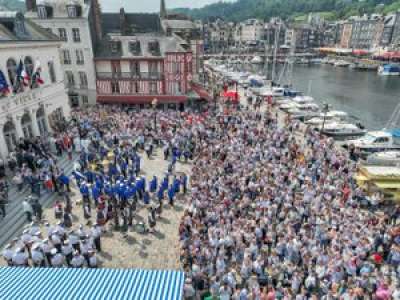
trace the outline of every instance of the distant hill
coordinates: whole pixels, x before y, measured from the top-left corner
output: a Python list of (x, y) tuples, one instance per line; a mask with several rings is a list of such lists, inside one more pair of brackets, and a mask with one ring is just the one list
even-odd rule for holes
[(220, 17), (230, 21), (241, 21), (250, 18), (257, 18), (267, 20), (272, 17), (277, 16), (286, 19), (295, 19), (299, 16), (306, 15), (312, 12), (324, 12), (324, 14), (329, 14), (329, 19), (337, 19), (354, 15), (359, 15), (375, 13), (389, 13), (400, 9), (400, 0), (238, 0), (235, 2), (219, 2), (196, 9), (178, 8), (173, 10), (174, 13), (182, 13), (190, 16), (195, 19), (200, 19), (205, 20), (216, 17)]
[(25, 10), (25, 4), (23, 1), (15, 0), (0, 0), (0, 7), (1, 7), (5, 10), (17, 11), (21, 11), (24, 12)]

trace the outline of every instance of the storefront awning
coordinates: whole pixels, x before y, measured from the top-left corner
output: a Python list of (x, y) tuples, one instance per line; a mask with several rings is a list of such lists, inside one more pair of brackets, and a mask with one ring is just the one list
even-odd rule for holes
[(400, 182), (374, 182), (374, 186), (375, 184), (378, 188), (385, 189), (400, 189)]
[(184, 273), (179, 271), (131, 270), (109, 269), (84, 269), (62, 268), (16, 268), (4, 267), (0, 269), (0, 280), (1, 284), (0, 293), (0, 299), (5, 300), (26, 300), (30, 299), (53, 300), (72, 299), (93, 300), (102, 299), (113, 300), (122, 299), (153, 300), (178, 300), (182, 299), (183, 286), (184, 282)]

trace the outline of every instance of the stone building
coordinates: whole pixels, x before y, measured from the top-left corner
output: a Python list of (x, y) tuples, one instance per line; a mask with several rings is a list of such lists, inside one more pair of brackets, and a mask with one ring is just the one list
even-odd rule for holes
[(38, 136), (48, 137), (53, 128), (70, 115), (70, 109), (64, 85), (62, 68), (59, 57), (59, 50), (61, 43), (55, 35), (41, 28), (20, 13), (10, 12), (0, 12), (0, 70), (3, 76), (0, 80), (0, 154), (3, 159), (15, 148), (20, 138), (30, 138)]
[(96, 101), (96, 94), (95, 73), (93, 61), (94, 55), (93, 49), (96, 44), (102, 37), (100, 15), (101, 13), (99, 4), (97, 0), (26, 0), (26, 5), (27, 11), (25, 16), (37, 24), (49, 31), (58, 36), (61, 42), (60, 55), (64, 71), (65, 83), (68, 90), (69, 99), (72, 106), (76, 106), (82, 104), (94, 104)]

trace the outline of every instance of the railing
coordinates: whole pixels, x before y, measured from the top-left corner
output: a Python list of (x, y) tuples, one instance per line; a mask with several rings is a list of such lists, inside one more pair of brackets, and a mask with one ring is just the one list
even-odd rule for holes
[(97, 72), (96, 75), (97, 79), (120, 79), (141, 80), (163, 80), (165, 76), (161, 73), (157, 72), (147, 72), (135, 73), (123, 72), (119, 73), (105, 72)]

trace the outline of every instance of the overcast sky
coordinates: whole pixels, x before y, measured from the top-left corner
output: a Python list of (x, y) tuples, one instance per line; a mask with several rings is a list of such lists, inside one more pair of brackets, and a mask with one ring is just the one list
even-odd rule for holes
[[(102, 11), (119, 11), (120, 7), (124, 7), (126, 12), (158, 12), (160, 7), (160, 0), (100, 0), (102, 7)], [(167, 9), (179, 7), (191, 7), (189, 8), (200, 7), (217, 1), (219, 0), (165, 0)]]

